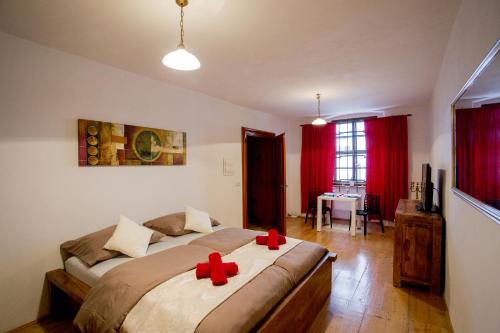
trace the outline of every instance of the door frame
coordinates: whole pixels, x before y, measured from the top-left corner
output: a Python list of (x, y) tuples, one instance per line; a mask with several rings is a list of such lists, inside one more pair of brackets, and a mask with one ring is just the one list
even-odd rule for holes
[(287, 207), (286, 203), (287, 191), (288, 184), (287, 186), (286, 171), (286, 149), (285, 134), (287, 133), (283, 133), (276, 136), (275, 139), (281, 138), (281, 162), (282, 160), (281, 169), (282, 174), (281, 175), (283, 178), (281, 184), (281, 178), (279, 184), (277, 185), (278, 189), (278, 193), (277, 194), (279, 198), (278, 201), (280, 204), (278, 207), (279, 211), (278, 212), (278, 219), (280, 223), (280, 230), (284, 236), (286, 233), (286, 225)]
[(242, 199), (243, 203), (242, 207), (243, 215), (243, 228), (248, 228), (248, 215), (247, 198), (248, 194), (247, 181), (247, 137), (251, 136), (253, 137), (268, 138), (272, 138), (277, 137), (275, 133), (246, 127), (242, 127), (241, 130), (242, 154)]

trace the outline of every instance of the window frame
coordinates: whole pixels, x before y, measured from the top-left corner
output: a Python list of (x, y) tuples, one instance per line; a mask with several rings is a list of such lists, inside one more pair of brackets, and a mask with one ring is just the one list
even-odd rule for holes
[[(365, 169), (365, 179), (366, 177), (366, 166), (361, 168), (357, 166), (358, 155), (363, 155), (366, 157), (367, 152), (366, 149), (366, 136), (364, 128), (363, 131), (363, 135), (361, 135), (365, 137), (365, 150), (357, 150), (357, 138), (359, 137), (357, 128), (356, 123), (363, 121), (363, 122), (368, 118), (355, 118), (353, 119), (348, 119), (336, 121), (336, 125), (345, 124), (351, 124), (351, 130), (344, 133), (348, 133), (347, 138), (351, 140), (351, 150), (343, 151), (341, 154), (337, 148), (339, 146), (338, 142), (339, 136), (338, 138), (339, 133), (336, 126), (336, 136), (335, 139), (336, 154), (335, 159), (336, 163), (336, 167), (334, 177), (334, 185), (343, 185), (348, 184), (353, 181), (355, 186), (366, 185), (366, 180), (361, 180), (357, 179), (357, 171), (360, 169)], [(340, 168), (341, 169), (352, 170), (352, 178), (348, 180), (341, 180), (337, 179), (338, 160), (342, 153), (344, 157), (345, 156), (352, 156), (352, 164), (350, 167)]]

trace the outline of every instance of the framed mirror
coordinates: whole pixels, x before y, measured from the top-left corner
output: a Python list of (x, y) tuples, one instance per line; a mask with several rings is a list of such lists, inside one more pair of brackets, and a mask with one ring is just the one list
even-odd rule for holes
[(500, 224), (500, 51), (500, 40), (498, 40), (486, 57), (470, 78), (462, 89), (452, 105), (453, 123), (453, 168), (452, 191), (467, 202), (495, 221)]

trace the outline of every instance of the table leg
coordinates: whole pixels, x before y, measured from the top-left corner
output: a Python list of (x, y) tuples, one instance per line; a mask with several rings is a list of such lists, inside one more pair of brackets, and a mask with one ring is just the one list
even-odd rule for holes
[(322, 199), (318, 197), (317, 202), (316, 223), (318, 233), (322, 228)]
[(356, 235), (356, 227), (357, 229), (356, 222), (356, 200), (352, 200), (351, 205), (351, 222), (350, 220), (351, 226), (351, 236), (355, 237)]

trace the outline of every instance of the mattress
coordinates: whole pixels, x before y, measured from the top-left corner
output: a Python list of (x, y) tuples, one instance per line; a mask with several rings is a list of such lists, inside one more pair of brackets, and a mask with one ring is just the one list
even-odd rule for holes
[[(125, 255), (121, 255), (98, 263), (90, 267), (76, 256), (72, 256), (65, 261), (65, 270), (90, 286), (94, 286), (100, 277), (110, 270), (124, 263), (134, 259)], [(168, 236), (163, 237), (160, 242), (149, 245), (146, 255), (150, 255), (167, 249), (181, 245), (185, 245), (192, 241), (205, 235), (206, 234), (194, 232), (185, 235), (176, 237)], [(213, 227), (214, 231), (223, 229), (226, 227), (220, 226)]]

